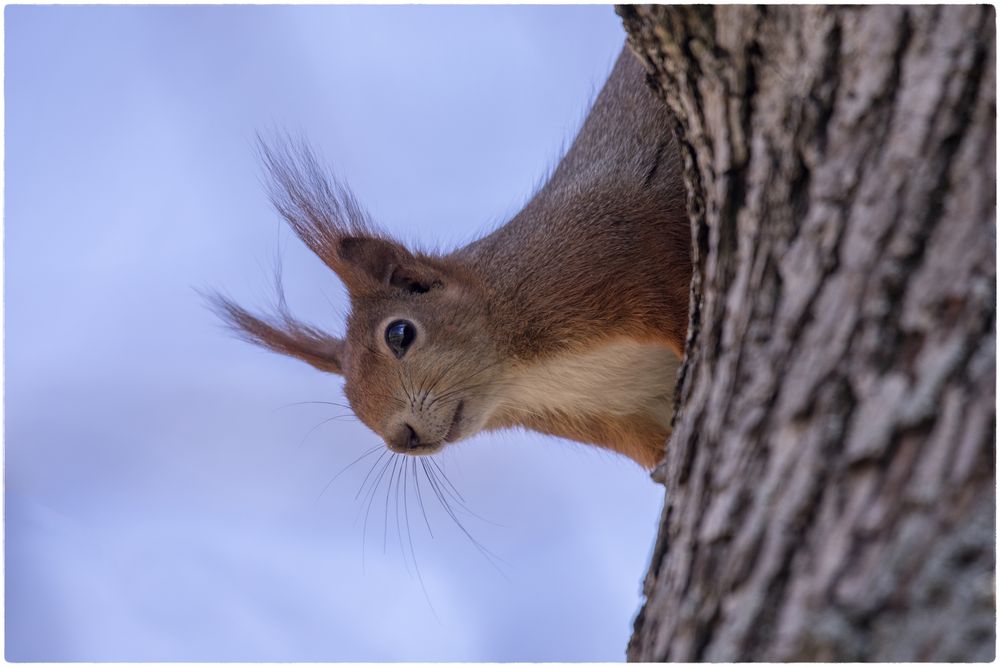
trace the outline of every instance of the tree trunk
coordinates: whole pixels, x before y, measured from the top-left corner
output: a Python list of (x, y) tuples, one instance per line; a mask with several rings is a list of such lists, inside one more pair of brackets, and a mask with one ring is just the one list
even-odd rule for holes
[(628, 655), (630, 660), (992, 660), (994, 655), (995, 377), (995, 13), (990, 6), (774, 7), (620, 6), (631, 44), (677, 119), (688, 181), (695, 263), (690, 328), (673, 435), (655, 478), (667, 485), (662, 521)]

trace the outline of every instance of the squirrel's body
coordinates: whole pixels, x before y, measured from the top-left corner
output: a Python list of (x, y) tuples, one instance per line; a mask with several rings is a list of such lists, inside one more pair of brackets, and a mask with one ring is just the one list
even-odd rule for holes
[(623, 51), (574, 142), (547, 182), (512, 220), (484, 238), (442, 257), (412, 253), (375, 231), (348, 192), (325, 178), (310, 155), (265, 150), (265, 160), (277, 184), (271, 197), (295, 231), (343, 279), (351, 294), (352, 308), (345, 342), (294, 321), (283, 309), (278, 320), (263, 320), (222, 299), (223, 313), (243, 334), (255, 342), (347, 376), (345, 391), (356, 413), (396, 450), (423, 455), (479, 431), (519, 426), (616, 450), (649, 467), (657, 462), (669, 433), (675, 377), (686, 334), (690, 256), (684, 189), (668, 111), (646, 85), (642, 68), (630, 53)]

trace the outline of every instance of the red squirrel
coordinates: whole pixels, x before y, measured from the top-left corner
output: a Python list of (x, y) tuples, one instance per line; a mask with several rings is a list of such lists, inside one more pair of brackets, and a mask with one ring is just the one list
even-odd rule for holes
[(617, 451), (649, 469), (661, 459), (670, 430), (674, 386), (686, 336), (691, 261), (685, 185), (669, 112), (647, 85), (642, 65), (625, 47), (568, 152), (529, 203), (507, 223), (481, 239), (444, 255), (413, 252), (378, 230), (346, 186), (328, 176), (308, 148), (261, 146), (262, 160), (271, 178), (271, 201), (296, 234), (345, 284), (352, 304), (343, 339), (294, 319), (283, 306), (272, 316), (257, 316), (221, 295), (214, 298), (218, 312), (244, 339), (345, 377), (344, 392), (357, 417), (380, 436), (393, 452), (425, 456), (480, 432), (517, 426)]

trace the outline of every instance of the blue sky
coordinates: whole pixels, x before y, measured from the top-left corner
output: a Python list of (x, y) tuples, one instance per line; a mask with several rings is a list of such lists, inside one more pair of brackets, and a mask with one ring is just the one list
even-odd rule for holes
[(506, 562), (503, 577), (483, 558), (432, 499), (426, 507), (433, 535), (411, 514), (410, 525), (425, 596), (393, 508), (376, 499), (362, 550), (363, 504), (354, 498), (369, 467), (351, 467), (319, 498), (331, 477), (379, 440), (340, 409), (317, 404), (280, 408), (296, 401), (342, 400), (340, 379), (231, 339), (204, 307), (194, 289), (216, 286), (250, 305), (267, 305), (271, 264), (280, 255), (291, 308), (301, 316), (340, 332), (347, 300), (335, 278), (292, 237), (266, 202), (252, 148), (255, 131), (285, 130), (308, 137), (388, 231), (422, 247), (455, 248), (514, 214), (578, 126), (624, 41), (620, 23), (610, 7), (270, 7), (11, 6), (6, 8), (5, 411), (6, 657), (11, 660), (622, 661), (660, 510), (662, 491), (633, 463), (598, 450), (522, 432), (484, 435), (445, 451), (440, 463), (473, 510), (503, 527), (463, 515), (469, 531)]

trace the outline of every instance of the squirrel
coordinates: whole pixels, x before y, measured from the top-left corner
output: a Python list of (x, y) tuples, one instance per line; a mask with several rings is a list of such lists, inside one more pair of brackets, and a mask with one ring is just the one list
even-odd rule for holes
[(356, 416), (398, 453), (428, 455), (477, 433), (518, 426), (619, 452), (649, 470), (661, 459), (671, 427), (674, 387), (687, 331), (691, 257), (685, 186), (670, 114), (648, 85), (642, 65), (625, 46), (569, 150), (547, 180), (517, 215), (488, 235), (445, 255), (412, 251), (378, 230), (346, 186), (327, 174), (309, 148), (261, 144), (261, 159), (270, 177), (270, 200), (298, 237), (341, 279), (349, 294), (351, 306), (343, 339), (293, 318), (281, 298), (275, 315), (256, 315), (217, 293), (213, 298), (218, 313), (243, 339), (345, 377), (344, 392)]

